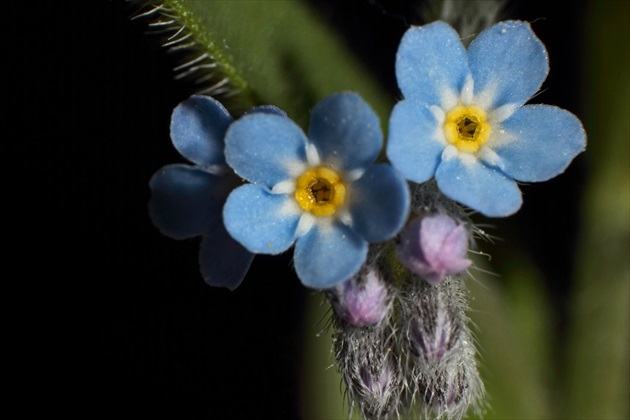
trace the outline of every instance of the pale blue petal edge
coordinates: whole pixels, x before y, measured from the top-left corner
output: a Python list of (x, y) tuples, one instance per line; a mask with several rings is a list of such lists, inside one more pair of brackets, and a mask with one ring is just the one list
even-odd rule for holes
[(402, 39), (397, 52), (395, 65), (396, 75), (399, 87), (403, 95), (407, 99), (412, 98), (429, 105), (439, 105), (443, 88), (451, 89), (454, 93), (459, 94), (469, 72), (467, 54), (457, 32), (449, 25), (443, 22), (435, 22), (419, 27), (413, 27), (407, 30)]
[(519, 109), (507, 120), (502, 123), (502, 129), (514, 136), (513, 140), (500, 147), (492, 149), (500, 156), (499, 166), (506, 174), (520, 181), (531, 182), (545, 181), (562, 173), (576, 156), (586, 149), (586, 134), (580, 120), (573, 114), (565, 110), (554, 106), (544, 105), (529, 105)]
[(522, 206), (522, 198), (521, 193), (515, 181), (504, 174), (498, 169), (489, 167), (478, 161), (472, 163), (465, 163), (457, 156), (456, 156), (442, 161), (438, 168), (435, 176), (439, 189), (448, 197), (489, 217), (504, 217), (515, 213)]
[(328, 225), (317, 225), (306, 234), (297, 240), (294, 250), (294, 262), (296, 274), (304, 285), (311, 288), (324, 289), (332, 287), (357, 273), (365, 261), (368, 248), (367, 242), (362, 239), (348, 227), (338, 222)]
[(288, 117), (287, 116), (286, 112), (277, 107), (273, 105), (261, 105), (252, 108), (244, 113), (243, 115), (248, 115), (254, 113), (267, 113), (276, 115), (284, 117)]
[(225, 150), (226, 161), (238, 175), (253, 183), (271, 188), (278, 183), (290, 179), (289, 168), (292, 164), (305, 162), (307, 140), (302, 130), (289, 118), (269, 112), (255, 112), (244, 116), (230, 125), (225, 138), (226, 145)]
[(396, 169), (402, 173), (405, 178), (418, 183), (422, 183), (433, 177), (445, 146), (434, 137), (438, 126), (436, 118), (426, 105), (414, 100), (403, 100), (395, 105), (390, 117), (388, 139), (386, 151), (388, 159)]
[(177, 105), (173, 112), (171, 117), (170, 134), (173, 145), (180, 154), (190, 161), (199, 165), (213, 165), (225, 163), (223, 151), (224, 147), (224, 136), (227, 129), (233, 119), (228, 112), (219, 102), (208, 96), (194, 95)]
[(378, 242), (390, 239), (398, 233), (406, 221), (409, 213), (410, 198), (409, 191), (406, 181), (394, 168), (386, 164), (379, 164), (369, 168), (364, 175), (350, 186), (351, 190), (349, 196), (351, 201), (349, 210), (352, 217), (352, 229), (369, 242)]
[(174, 239), (184, 239), (200, 235), (206, 232), (208, 228), (221, 219), (221, 208), (225, 200), (224, 189), (222, 185), (223, 179), (207, 172), (199, 168), (186, 165), (175, 164), (166, 166), (157, 171), (152, 177), (149, 183), (152, 195), (148, 205), (150, 218), (155, 226), (165, 235)]
[(383, 139), (379, 119), (370, 106), (357, 93), (345, 92), (326, 97), (316, 105), (312, 111), (309, 129), (309, 139), (316, 147), (323, 162), (345, 170), (364, 169), (374, 162), (381, 150)]
[(490, 86), (494, 86), (495, 92), (492, 108), (509, 104), (522, 105), (536, 93), (546, 78), (549, 70), (547, 51), (542, 43), (536, 36), (527, 22), (515, 21), (504, 21), (496, 24), (480, 33), (471, 43), (468, 49), (469, 62), (474, 81), (474, 93), (478, 94)]
[(266, 254), (278, 254), (287, 250), (294, 242), (298, 220), (300, 215), (297, 211), (293, 213), (285, 211), (287, 200), (294, 200), (291, 196), (283, 194), (272, 194), (263, 187), (251, 184), (247, 184), (237, 188), (230, 193), (223, 209), (223, 218), (225, 226), (231, 236), (251, 252)]
[(247, 250), (230, 236), (222, 223), (219, 223), (212, 231), (207, 233), (203, 238), (200, 246), (199, 255), (199, 260), (200, 270), (205, 282), (211, 286), (218, 287), (224, 287), (234, 291), (239, 286), (247, 273), (254, 257), (252, 253)]

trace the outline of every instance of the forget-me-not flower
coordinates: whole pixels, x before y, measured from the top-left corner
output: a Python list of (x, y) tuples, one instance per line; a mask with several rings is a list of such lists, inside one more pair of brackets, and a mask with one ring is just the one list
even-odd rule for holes
[(230, 126), (226, 135), (225, 159), (236, 173), (250, 182), (234, 190), (228, 198), (224, 210), (224, 222), (229, 233), (252, 253), (276, 254), (284, 252), (294, 244), (294, 264), (297, 275), (305, 286), (316, 288), (329, 288), (357, 273), (366, 259), (368, 243), (391, 239), (405, 223), (409, 209), (409, 193), (405, 180), (389, 164), (374, 164), (382, 148), (382, 135), (378, 117), (359, 95), (352, 93), (341, 93), (325, 98), (312, 109), (308, 138), (290, 118), (280, 115), (259, 113), (244, 116)]
[(222, 209), (229, 192), (241, 182), (226, 165), (223, 152), (225, 132), (233, 120), (227, 110), (218, 102), (211, 97), (195, 95), (179, 104), (172, 113), (170, 131), (172, 143), (182, 156), (195, 165), (179, 164), (168, 165), (157, 171), (150, 180), (152, 195), (149, 205), (149, 212), (154, 225), (165, 235), (175, 239), (186, 239), (202, 235), (199, 257), (200, 270), (205, 281), (210, 285), (235, 289), (240, 284), (248, 270), (254, 256), (231, 237), (224, 228), (222, 217)]
[(391, 114), (387, 154), (389, 160), (409, 180), (420, 183), (435, 177), (439, 189), (450, 198), (491, 217), (507, 216), (517, 211), (522, 203), (521, 193), (515, 181), (530, 182), (545, 181), (563, 172), (575, 156), (585, 149), (586, 136), (580, 121), (568, 111), (549, 105), (524, 105), (538, 90), (548, 74), (548, 57), (545, 48), (526, 22), (506, 21), (497, 24), (480, 33), (466, 50), (454, 29), (442, 21), (409, 29), (402, 38), (396, 57), (396, 76), (404, 99), (395, 106)]

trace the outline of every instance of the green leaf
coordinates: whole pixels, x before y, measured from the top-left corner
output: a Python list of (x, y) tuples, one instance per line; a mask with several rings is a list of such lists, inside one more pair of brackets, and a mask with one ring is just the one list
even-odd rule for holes
[[(153, 2), (155, 7), (163, 6), (163, 10), (154, 12), (163, 21), (173, 19), (186, 28), (177, 37), (183, 36), (188, 30), (196, 43), (195, 52), (181, 61), (183, 66), (206, 54), (210, 57), (209, 63), (212, 67), (198, 69), (200, 74), (209, 79), (204, 85), (212, 88), (212, 83), (219, 84), (217, 99), (221, 100), (233, 114), (238, 115), (254, 104), (272, 104), (286, 111), (290, 117), (303, 127), (307, 125), (310, 110), (314, 104), (329, 94), (349, 90), (359, 93), (375, 110), (380, 117), (382, 125), (386, 125), (394, 99), (386, 94), (348, 49), (344, 47), (343, 41), (302, 1), (199, 1), (165, 0)], [(194, 67), (195, 63), (182, 69)], [(207, 92), (215, 97), (211, 89)]]
[(173, 57), (177, 64), (174, 69), (176, 79), (192, 80), (198, 88), (193, 93), (210, 95), (221, 101), (236, 116), (259, 103), (259, 98), (228, 58), (218, 39), (201, 22), (197, 15), (188, 7), (188, 3), (181, 0), (157, 0), (145, 1), (135, 0), (130, 3), (135, 10), (133, 18), (143, 20), (149, 29), (148, 33), (161, 36), (162, 44)]
[(348, 50), (343, 47), (343, 43), (302, 1), (189, 1), (188, 5), (214, 37), (221, 40), (234, 66), (239, 69), (254, 91), (258, 92), (263, 101), (277, 106), (286, 111), (290, 117), (305, 126), (311, 106), (325, 96), (342, 90), (352, 90), (359, 93), (376, 108), (382, 119), (388, 114), (393, 98), (388, 98), (375, 87), (375, 83)]

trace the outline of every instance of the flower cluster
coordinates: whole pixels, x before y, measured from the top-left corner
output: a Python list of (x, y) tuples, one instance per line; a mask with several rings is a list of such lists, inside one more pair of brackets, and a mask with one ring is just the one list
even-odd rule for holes
[(351, 398), (368, 418), (396, 414), (415, 401), (424, 401), (426, 411), (438, 416), (461, 417), (483, 394), (467, 319), (462, 275), (473, 263), (466, 255), (474, 233), (466, 207), (489, 217), (508, 217), (523, 205), (518, 182), (540, 182), (559, 175), (585, 147), (586, 135), (579, 120), (570, 112), (550, 105), (526, 105), (543, 83), (549, 71), (547, 51), (526, 22), (504, 21), (484, 30), (465, 48), (454, 28), (440, 21), (409, 29), (402, 38), (396, 57), (395, 72), (403, 99), (392, 109), (385, 151), (380, 121), (370, 106), (355, 92), (332, 94), (314, 106), (306, 133), (281, 110), (271, 106), (256, 107), (235, 121), (218, 101), (206, 96), (193, 96), (176, 107), (171, 120), (171, 138), (176, 149), (194, 165), (177, 164), (164, 167), (151, 178), (150, 215), (155, 225), (166, 235), (176, 239), (202, 236), (199, 260), (204, 279), (211, 285), (235, 289), (243, 279), (255, 254), (280, 254), (293, 247), (295, 273), (306, 287), (323, 290), (333, 309), (337, 363)]
[[(321, 289), (332, 287), (357, 274), (366, 259), (368, 243), (390, 240), (405, 226), (409, 212), (409, 193), (404, 178), (418, 185), (434, 177), (442, 194), (488, 216), (507, 216), (518, 210), (523, 200), (516, 182), (544, 181), (561, 173), (585, 146), (585, 133), (578, 119), (566, 110), (546, 105), (523, 105), (537, 92), (548, 73), (548, 53), (526, 22), (510, 21), (497, 24), (479, 34), (466, 50), (454, 29), (442, 21), (409, 29), (403, 37), (396, 58), (396, 74), (404, 99), (394, 107), (389, 124), (389, 137), (386, 151), (389, 162), (375, 163), (382, 149), (382, 135), (377, 115), (356, 93), (340, 93), (326, 98), (313, 109), (308, 136), (279, 109), (261, 106), (235, 121), (221, 105), (210, 97), (194, 96), (174, 109), (170, 133), (176, 150), (196, 165), (168, 165), (153, 176), (150, 184), (153, 194), (150, 206), (152, 219), (164, 234), (179, 239), (202, 235), (200, 266), (205, 279), (213, 285), (235, 288), (241, 282), (254, 253), (279, 254), (294, 246), (295, 271), (306, 286)], [(464, 228), (437, 216), (412, 220), (403, 233), (400, 257), (404, 264), (433, 284), (468, 267), (470, 261), (464, 257), (467, 244)], [(217, 250), (229, 250), (230, 259), (212, 257)], [(240, 187), (236, 175), (249, 182)]]

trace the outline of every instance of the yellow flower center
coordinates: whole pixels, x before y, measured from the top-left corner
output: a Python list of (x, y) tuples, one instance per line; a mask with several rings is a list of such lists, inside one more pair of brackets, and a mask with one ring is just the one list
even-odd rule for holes
[(316, 216), (329, 216), (334, 214), (337, 209), (344, 203), (346, 188), (338, 173), (331, 169), (326, 167), (317, 167), (306, 170), (297, 180), (296, 185), (295, 198), (300, 207)]
[(472, 153), (477, 152), (484, 143), (486, 143), (491, 133), (491, 127), (487, 121), (486, 113), (478, 107), (472, 106), (467, 107), (459, 105), (447, 113), (444, 125), (444, 130), (447, 141), (455, 146), (460, 151)]

